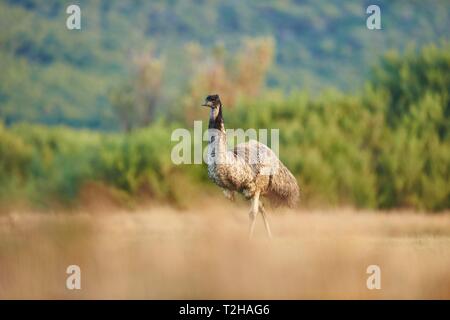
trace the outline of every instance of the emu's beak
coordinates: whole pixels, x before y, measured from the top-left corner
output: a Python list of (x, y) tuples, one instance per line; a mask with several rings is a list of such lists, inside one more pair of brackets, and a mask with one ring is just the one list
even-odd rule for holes
[(209, 107), (209, 105), (205, 103), (204, 102), (201, 106), (205, 107)]

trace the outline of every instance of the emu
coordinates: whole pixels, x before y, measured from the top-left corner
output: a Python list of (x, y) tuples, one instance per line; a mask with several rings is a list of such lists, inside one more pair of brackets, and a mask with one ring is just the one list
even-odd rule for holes
[(266, 197), (274, 206), (285, 205), (291, 207), (295, 205), (299, 197), (299, 188), (295, 177), (284, 165), (270, 148), (263, 144), (254, 140), (239, 144), (232, 150), (228, 150), (226, 133), (224, 125), (223, 108), (219, 95), (215, 94), (207, 96), (202, 106), (210, 108), (210, 113), (208, 131), (208, 177), (222, 189), (226, 197), (233, 201), (236, 192), (242, 194), (247, 200), (251, 200), (249, 232), (249, 238), (252, 237), (258, 212), (261, 212), (267, 234), (271, 238), (272, 236), (263, 203), (260, 201), (260, 197)]

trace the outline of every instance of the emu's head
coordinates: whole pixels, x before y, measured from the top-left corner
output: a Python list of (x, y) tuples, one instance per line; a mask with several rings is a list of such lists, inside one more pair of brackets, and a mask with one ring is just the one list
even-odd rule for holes
[(222, 105), (221, 104), (220, 98), (218, 94), (213, 94), (215, 95), (208, 95), (205, 100), (204, 104), (202, 106), (208, 107), (212, 109), (218, 108)]
[(214, 94), (212, 95), (208, 95), (205, 100), (204, 104), (201, 105), (207, 107), (211, 108), (210, 117), (210, 127), (213, 127), (217, 129), (222, 129), (223, 127), (222, 106), (219, 95), (218, 94)]

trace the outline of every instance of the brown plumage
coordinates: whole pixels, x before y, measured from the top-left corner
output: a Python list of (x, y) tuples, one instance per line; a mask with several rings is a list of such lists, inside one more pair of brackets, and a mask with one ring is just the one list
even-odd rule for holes
[(284, 205), (293, 207), (299, 199), (299, 188), (295, 178), (269, 147), (255, 140), (239, 144), (231, 151), (227, 149), (227, 141), (222, 111), (223, 107), (218, 95), (211, 95), (206, 98), (204, 105), (210, 108), (208, 158), (208, 175), (217, 185), (224, 189), (224, 194), (232, 200), (235, 192), (239, 192), (252, 201), (250, 213), (250, 236), (252, 235), (256, 216), (258, 212), (262, 213), (267, 232), (271, 235), (264, 207), (259, 200), (260, 196), (267, 197), (275, 206)]

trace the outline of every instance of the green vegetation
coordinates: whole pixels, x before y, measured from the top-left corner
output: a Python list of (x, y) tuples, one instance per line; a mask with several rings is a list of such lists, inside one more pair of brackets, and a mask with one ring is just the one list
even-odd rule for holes
[(183, 167), (175, 167), (170, 160), (170, 127), (161, 122), (148, 128), (136, 130), (130, 134), (110, 134), (75, 130), (62, 127), (51, 128), (42, 126), (16, 125), (9, 129), (0, 126), (0, 203), (6, 205), (25, 201), (27, 205), (33, 205), (44, 209), (55, 205), (70, 206), (76, 205), (80, 190), (91, 182), (100, 182), (104, 191), (110, 193), (119, 205), (132, 205), (141, 195), (156, 200), (170, 200), (182, 205), (183, 200), (177, 197), (182, 187), (174, 177), (183, 171)]
[[(162, 84), (153, 83), (152, 94), (158, 88), (158, 96), (150, 95), (151, 107), (144, 109), (144, 124), (148, 122), (145, 110), (158, 109), (156, 113), (169, 116), (178, 115), (178, 106), (186, 104), (187, 85), (196, 75), (199, 68), (211, 63), (211, 51), (215, 52), (215, 59), (220, 60), (221, 52), (226, 51), (233, 57), (243, 49), (251, 49), (248, 38), (271, 38), (274, 46), (273, 62), (264, 81), (271, 88), (280, 88), (284, 91), (306, 89), (313, 96), (319, 96), (324, 88), (335, 87), (341, 90), (357, 92), (381, 53), (393, 48), (402, 53), (411, 43), (419, 48), (423, 45), (449, 39), (448, 26), (450, 19), (450, 7), (446, 0), (426, 1), (375, 1), (382, 9), (382, 31), (368, 31), (365, 26), (366, 8), (372, 2), (364, 1), (265, 0), (261, 1), (205, 1), (183, 0), (165, 1), (81, 0), (73, 2), (80, 5), (82, 12), (82, 31), (68, 31), (65, 26), (67, 2), (57, 0), (0, 0), (0, 116), (7, 126), (22, 121), (45, 124), (108, 130), (127, 129), (123, 108), (114, 104), (115, 90), (121, 92), (136, 72), (132, 57), (148, 53), (149, 48), (154, 48), (149, 62), (150, 70), (154, 70), (156, 61), (164, 62), (161, 77)], [(227, 71), (234, 59), (229, 59), (226, 66)]]
[(436, 210), (450, 208), (450, 47), (447, 43), (442, 49), (432, 46), (425, 47), (418, 55), (411, 51), (402, 56), (394, 53), (387, 54), (381, 61), (381, 66), (373, 69), (372, 76), (360, 94), (350, 96), (334, 91), (329, 91), (319, 98), (309, 98), (306, 93), (300, 94), (295, 93), (286, 99), (277, 96), (259, 101), (250, 101), (244, 104), (235, 112), (226, 115), (230, 127), (281, 128), (281, 157), (298, 176), (303, 189), (305, 200), (319, 203), (346, 204), (367, 207), (410, 207)]
[(172, 202), (182, 206), (192, 200), (191, 195), (210, 186), (204, 165), (175, 165), (170, 161), (172, 129), (179, 127), (191, 128), (194, 120), (206, 120), (205, 110), (199, 107), (206, 94), (219, 93), (225, 103), (225, 119), (227, 128), (280, 128), (280, 157), (295, 174), (302, 188), (302, 203), (310, 205), (349, 205), (380, 208), (407, 207), (437, 211), (450, 208), (450, 50), (448, 31), (450, 5), (445, 1), (377, 1), (382, 10), (382, 30), (368, 31), (365, 25), (367, 1), (338, 2), (305, 0), (225, 1), (123, 1), (116, 0), (77, 1), (82, 11), (82, 31), (68, 31), (65, 26), (65, 3), (58, 0), (1, 0), (0, 6), (0, 208), (13, 208), (17, 204), (47, 208), (55, 206), (71, 207), (81, 203), (86, 193), (105, 194), (120, 205), (131, 206), (147, 199)]
[[(369, 79), (359, 93), (350, 95), (334, 90), (327, 90), (319, 97), (312, 97), (305, 91), (296, 91), (287, 96), (280, 90), (266, 90), (259, 98), (241, 97), (234, 106), (225, 107), (225, 119), (227, 128), (280, 128), (280, 157), (296, 175), (302, 188), (303, 203), (315, 205), (353, 205), (359, 207), (410, 207), (419, 209), (436, 210), (450, 208), (450, 45), (444, 42), (441, 47), (432, 45), (424, 47), (418, 54), (413, 49), (402, 55), (390, 52), (384, 56), (379, 66), (374, 68)], [(149, 126), (132, 130), (128, 133), (104, 133), (60, 127), (49, 128), (44, 126), (21, 124), (0, 128), (0, 201), (4, 203), (24, 199), (33, 204), (48, 206), (55, 203), (76, 204), (80, 190), (89, 182), (101, 183), (125, 203), (145, 198), (167, 200), (180, 204), (189, 200), (188, 189), (201, 191), (207, 184), (205, 167), (197, 165), (174, 166), (170, 160), (170, 150), (175, 144), (170, 141), (171, 131), (177, 127), (193, 126), (191, 121), (177, 122), (155, 121)]]

